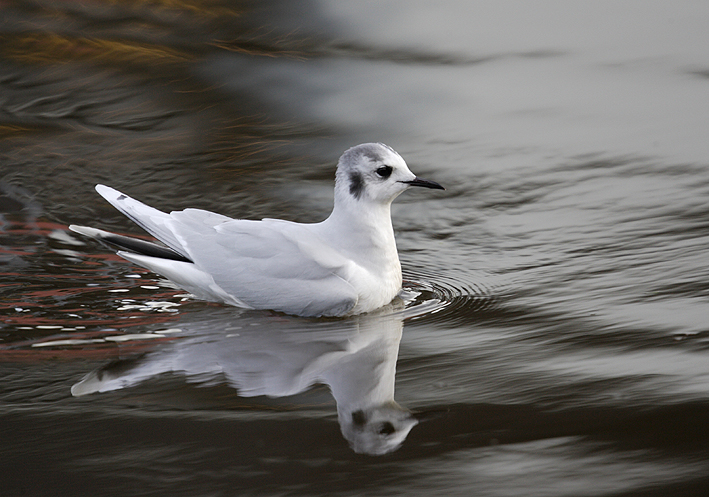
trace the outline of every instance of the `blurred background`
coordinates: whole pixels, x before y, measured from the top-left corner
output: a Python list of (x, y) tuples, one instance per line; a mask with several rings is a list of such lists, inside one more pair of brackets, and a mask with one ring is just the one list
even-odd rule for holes
[[(383, 495), (580, 496), (701, 495), (709, 491), (709, 254), (709, 5), (700, 0), (435, 2), (398, 1), (11, 0), (0, 2), (0, 404), (0, 464), (3, 495)], [(416, 175), (443, 183), (446, 192), (406, 192), (392, 207), (407, 292), (397, 345), (396, 400), (423, 418), (398, 449), (379, 457), (354, 453), (342, 436), (328, 385), (305, 386), (298, 394), (247, 397), (229, 380), (190, 376), (181, 368), (162, 371), (136, 387), (74, 398), (69, 389), (91, 371), (116, 361), (156, 357), (179, 346), (232, 338), (248, 326), (268, 337), (251, 351), (268, 354), (285, 335), (312, 353), (324, 343), (351, 343), (360, 322), (320, 323), (198, 302), (107, 249), (67, 231), (67, 224), (82, 224), (139, 236), (146, 236), (94, 192), (95, 183), (105, 183), (164, 211), (196, 206), (240, 218), (274, 217), (315, 223), (330, 214), (335, 164), (344, 149), (366, 141), (382, 141), (399, 151)]]

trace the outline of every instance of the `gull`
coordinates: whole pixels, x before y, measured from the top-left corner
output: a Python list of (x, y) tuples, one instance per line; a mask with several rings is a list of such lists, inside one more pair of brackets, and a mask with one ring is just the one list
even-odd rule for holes
[(259, 221), (230, 218), (220, 214), (193, 208), (166, 213), (144, 204), (108, 186), (96, 185), (97, 192), (116, 208), (164, 244), (164, 246), (94, 228), (70, 225), (71, 230), (120, 248), (118, 255), (165, 277), (197, 298), (252, 309), (266, 309), (294, 315), (313, 317), (325, 316), (338, 317), (370, 312), (391, 302), (402, 288), (402, 276), (391, 218), (390, 206), (394, 199), (411, 186), (444, 190), (440, 184), (415, 177), (401, 156), (389, 146), (379, 143), (365, 143), (346, 150), (339, 159), (336, 172), (333, 210), (328, 218), (318, 223), (302, 223), (266, 218)]

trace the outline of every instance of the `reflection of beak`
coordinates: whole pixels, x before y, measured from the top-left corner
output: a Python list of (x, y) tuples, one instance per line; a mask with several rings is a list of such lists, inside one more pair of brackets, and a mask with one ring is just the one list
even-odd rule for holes
[(435, 409), (427, 411), (417, 412), (412, 412), (412, 414), (418, 422), (425, 422), (446, 417), (450, 413), (450, 409), (444, 408), (439, 409)]
[(412, 180), (408, 181), (400, 181), (403, 183), (408, 184), (411, 186), (415, 186), (424, 187), (428, 188), (435, 189), (445, 190), (445, 188), (439, 184), (433, 181), (422, 179), (417, 177)]

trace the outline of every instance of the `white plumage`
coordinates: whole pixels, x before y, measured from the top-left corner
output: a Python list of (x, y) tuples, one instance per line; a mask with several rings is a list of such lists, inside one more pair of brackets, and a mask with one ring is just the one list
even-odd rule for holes
[(97, 185), (98, 193), (169, 248), (87, 227), (69, 226), (72, 230), (126, 249), (118, 252), (122, 257), (164, 276), (199, 298), (253, 309), (269, 309), (302, 316), (341, 316), (369, 312), (390, 302), (401, 289), (402, 277), (390, 214), (391, 201), (410, 186), (444, 189), (438, 183), (416, 178), (399, 154), (386, 145), (369, 143), (351, 148), (342, 155), (337, 166), (334, 209), (324, 222), (308, 224), (272, 219), (258, 221), (234, 219), (204, 210), (194, 209), (165, 213), (133, 199), (110, 187)]

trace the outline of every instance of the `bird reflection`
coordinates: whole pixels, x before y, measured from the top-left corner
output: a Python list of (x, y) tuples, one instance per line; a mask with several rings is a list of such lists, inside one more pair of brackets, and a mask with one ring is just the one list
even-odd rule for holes
[(394, 400), (396, 363), (403, 326), (403, 315), (397, 305), (389, 305), (376, 312), (345, 319), (308, 319), (279, 315), (242, 311), (235, 320), (233, 313), (226, 317), (206, 320), (182, 326), (185, 337), (168, 343), (138, 359), (118, 361), (90, 373), (72, 387), (71, 392), (75, 396), (127, 388), (164, 373), (181, 373), (191, 382), (211, 383), (223, 381), (235, 388), (240, 396), (286, 397), (300, 393), (317, 384), (327, 384), (336, 402), (341, 432), (355, 452), (378, 455), (397, 450), (417, 421), (413, 414)]

